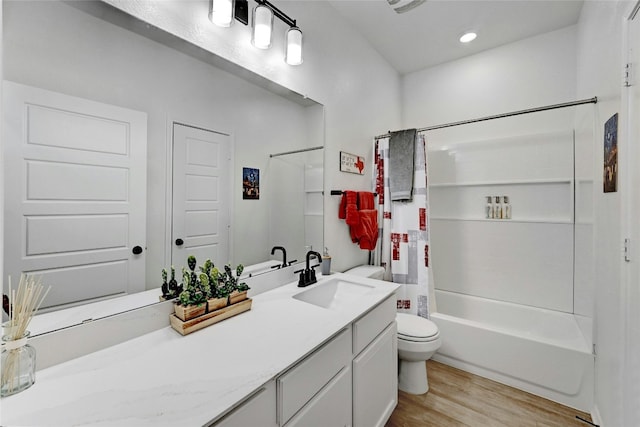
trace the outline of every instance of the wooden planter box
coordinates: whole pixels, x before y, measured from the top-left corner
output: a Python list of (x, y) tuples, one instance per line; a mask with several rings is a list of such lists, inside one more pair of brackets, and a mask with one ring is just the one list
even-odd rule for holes
[(190, 320), (184, 321), (180, 320), (175, 314), (170, 315), (170, 322), (172, 327), (182, 335), (186, 335), (241, 313), (251, 309), (252, 301), (251, 299), (247, 299), (236, 304), (227, 306), (223, 308), (197, 317)]
[(244, 300), (247, 299), (247, 292), (249, 291), (237, 292), (239, 291), (235, 291), (231, 293), (229, 297), (229, 301), (230, 305), (232, 305)]
[(199, 305), (190, 305), (185, 307), (180, 305), (175, 304), (175, 315), (183, 321), (186, 321), (197, 317), (202, 315), (206, 313), (207, 303), (203, 303)]
[(229, 298), (226, 297), (222, 298), (212, 298), (208, 300), (207, 301), (207, 312), (212, 312), (225, 307), (226, 305), (227, 307), (228, 299)]

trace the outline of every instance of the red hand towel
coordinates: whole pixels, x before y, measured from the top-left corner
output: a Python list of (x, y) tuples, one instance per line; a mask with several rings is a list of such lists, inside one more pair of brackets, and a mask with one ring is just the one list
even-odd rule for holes
[(358, 209), (362, 211), (363, 210), (368, 210), (375, 209), (375, 198), (374, 193), (370, 192), (358, 192)]
[(372, 208), (367, 210), (360, 210), (359, 213), (360, 219), (359, 223), (356, 227), (356, 234), (360, 248), (364, 250), (373, 250), (376, 246), (378, 235), (378, 225), (377, 220), (378, 212)]
[(353, 191), (345, 191), (346, 201), (346, 207), (345, 211), (346, 211), (345, 219), (346, 223), (350, 226), (357, 225), (359, 221), (359, 216), (357, 204), (358, 194)]

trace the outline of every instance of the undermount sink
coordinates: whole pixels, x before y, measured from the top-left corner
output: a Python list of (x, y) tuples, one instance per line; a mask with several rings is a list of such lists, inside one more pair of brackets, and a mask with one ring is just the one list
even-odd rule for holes
[(350, 303), (371, 291), (374, 287), (370, 286), (346, 281), (339, 279), (335, 279), (320, 284), (313, 288), (299, 293), (293, 296), (293, 298), (301, 301), (321, 307), (331, 309), (340, 307)]

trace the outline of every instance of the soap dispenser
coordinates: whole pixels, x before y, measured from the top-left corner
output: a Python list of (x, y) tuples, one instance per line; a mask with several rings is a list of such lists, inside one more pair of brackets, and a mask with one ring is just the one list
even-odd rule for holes
[(329, 275), (331, 270), (331, 257), (328, 252), (328, 248), (326, 246), (323, 253), (322, 260), (321, 271), (322, 275)]

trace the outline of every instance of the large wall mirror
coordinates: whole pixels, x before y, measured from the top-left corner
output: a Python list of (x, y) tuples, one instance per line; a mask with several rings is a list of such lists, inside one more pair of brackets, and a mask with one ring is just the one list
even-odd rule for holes
[[(5, 232), (5, 275), (12, 275), (15, 283), (21, 271), (40, 273), (46, 285), (52, 285), (42, 316), (64, 308), (93, 305), (127, 295), (135, 306), (157, 301), (162, 268), (186, 266), (186, 257), (194, 253), (219, 265), (228, 263), (259, 266), (251, 274), (270, 272), (270, 260), (281, 260), (281, 253), (271, 254), (272, 246), (286, 247), (288, 260), (303, 260), (308, 249), (323, 250), (323, 204), (324, 110), (321, 104), (282, 88), (159, 30), (138, 21), (100, 2), (18, 1), (3, 1), (4, 78), (3, 97), (4, 150), (12, 165), (5, 177)], [(141, 221), (131, 226), (133, 214), (115, 208), (125, 202), (144, 206)], [(134, 151), (134, 135), (145, 144), (141, 164), (123, 158)], [(248, 198), (243, 192), (248, 170), (253, 172), (251, 185), (260, 186)], [(110, 134), (123, 136), (122, 153), (112, 148)], [(113, 111), (126, 117), (106, 120), (92, 111)], [(116, 236), (121, 227), (130, 227), (125, 234), (141, 241), (120, 241)], [(214, 183), (218, 189), (213, 202), (203, 195)], [(87, 142), (87, 132), (75, 132), (83, 125), (99, 138)], [(38, 102), (43, 99), (59, 102), (59, 110)], [(137, 182), (139, 193), (117, 185)], [(86, 120), (101, 123), (97, 132)], [(140, 246), (138, 255), (130, 255), (135, 246)], [(107, 211), (98, 211), (98, 205), (108, 205)], [(93, 320), (102, 314), (89, 314)]]

